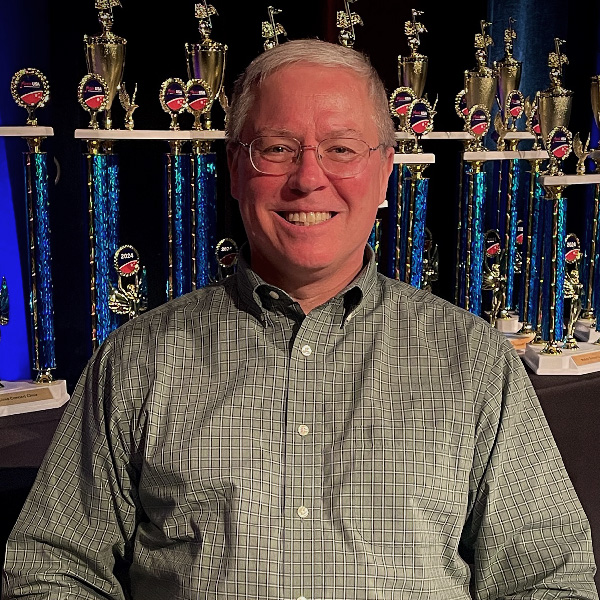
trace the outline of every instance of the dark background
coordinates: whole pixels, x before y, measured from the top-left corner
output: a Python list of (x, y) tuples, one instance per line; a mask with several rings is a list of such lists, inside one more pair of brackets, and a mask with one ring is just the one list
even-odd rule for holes
[[(89, 118), (77, 102), (76, 89), (86, 70), (82, 36), (100, 32), (93, 0), (32, 0), (26, 3), (4, 2), (0, 9), (0, 35), (11, 37), (0, 65), (0, 104), (4, 126), (25, 124), (25, 113), (10, 100), (9, 83), (13, 73), (24, 67), (40, 67), (51, 84), (51, 104), (38, 112), (39, 124), (54, 127), (55, 136), (45, 142), (43, 148), (60, 166), (60, 178), (50, 189), (57, 362), (56, 378), (66, 378), (70, 391), (91, 353), (89, 307), (89, 260), (87, 211), (82, 156), (86, 145), (72, 137), (75, 129), (87, 127)], [(586, 138), (592, 127), (588, 78), (598, 72), (599, 3), (589, 2), (582, 13), (581, 2), (535, 2), (531, 0), (481, 0), (462, 3), (401, 2), (396, 0), (362, 0), (351, 6), (363, 18), (364, 26), (356, 26), (356, 49), (367, 53), (390, 91), (397, 87), (397, 56), (409, 53), (403, 29), (412, 7), (426, 12), (420, 19), (429, 31), (421, 37), (421, 52), (429, 56), (429, 73), (425, 91), (432, 103), (438, 98), (435, 129), (443, 132), (463, 128), (454, 111), (454, 98), (463, 85), (463, 71), (475, 67), (473, 40), (483, 18), (494, 22), (492, 33), (496, 44), (491, 57), (499, 61), (503, 55), (502, 37), (510, 14), (518, 18), (515, 57), (524, 62), (521, 90), (526, 96), (548, 87), (547, 55), (554, 49), (554, 36), (568, 41), (563, 48), (571, 63), (565, 70), (564, 86), (576, 92), (570, 129)], [(193, 0), (154, 4), (123, 0), (123, 8), (115, 8), (114, 32), (128, 39), (124, 80), (129, 93), (138, 82), (137, 110), (134, 116), (136, 129), (168, 129), (169, 117), (162, 111), (158, 98), (161, 83), (169, 77), (187, 78), (184, 43), (199, 41)], [(165, 142), (122, 141), (115, 145), (121, 161), (121, 241), (136, 246), (148, 271), (150, 307), (164, 302), (165, 276), (163, 266), (163, 154), (169, 149)], [(459, 142), (427, 142), (424, 149), (435, 153), (438, 161), (425, 172), (431, 178), (427, 224), (440, 247), (440, 278), (435, 293), (452, 300), (456, 243), (456, 209), (460, 146)], [(213, 0), (219, 16), (214, 18), (213, 39), (229, 45), (224, 88), (229, 95), (234, 79), (262, 49), (261, 22), (267, 18), (268, 1), (237, 3)], [(335, 12), (343, 8), (343, 0), (307, 0), (301, 3), (280, 1), (276, 6), (284, 11), (278, 18), (291, 39), (314, 37), (336, 42)], [(229, 235), (241, 243), (244, 237), (236, 205), (229, 195), (222, 143), (214, 145), (219, 157), (218, 239)], [(15, 206), (21, 233), (25, 231), (22, 156), (26, 144), (18, 138), (6, 141)], [(573, 187), (569, 193), (569, 228), (581, 232), (584, 190)], [(117, 99), (113, 105), (114, 127), (122, 127), (123, 113)], [(222, 129), (223, 116), (219, 107), (213, 108), (214, 126)], [(191, 127), (192, 117), (182, 117), (182, 129)], [(571, 157), (565, 170), (573, 174), (576, 164)], [(57, 169), (50, 163), (52, 181)]]

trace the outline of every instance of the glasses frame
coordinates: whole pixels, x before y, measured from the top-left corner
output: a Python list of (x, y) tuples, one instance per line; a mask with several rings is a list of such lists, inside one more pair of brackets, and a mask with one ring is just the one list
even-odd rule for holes
[[(238, 140), (237, 143), (248, 151), (250, 161), (255, 171), (264, 175), (277, 176), (288, 175), (299, 163), (305, 150), (315, 150), (317, 161), (322, 170), (330, 176), (340, 179), (347, 179), (355, 177), (364, 171), (372, 153), (386, 146), (383, 142), (374, 147), (370, 147), (366, 141), (355, 138), (348, 138), (340, 137), (326, 138), (322, 140), (316, 145), (304, 145), (297, 139), (291, 136), (258, 136), (248, 143)], [(323, 143), (333, 139), (360, 141), (364, 143), (368, 150), (368, 155), (365, 160), (361, 169), (351, 175), (340, 175), (330, 171), (322, 162), (322, 157), (317, 150)], [(251, 149), (253, 144), (257, 141), (268, 137), (274, 137), (292, 140), (298, 144), (299, 150), (297, 158), (288, 163), (272, 163), (275, 164), (289, 164), (289, 169), (283, 173), (270, 173), (260, 170), (253, 161)]]

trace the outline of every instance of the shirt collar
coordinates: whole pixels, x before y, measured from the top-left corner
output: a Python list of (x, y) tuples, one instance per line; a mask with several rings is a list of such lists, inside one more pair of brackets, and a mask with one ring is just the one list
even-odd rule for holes
[[(237, 286), (240, 299), (249, 308), (251, 312), (260, 314), (262, 323), (266, 322), (266, 313), (284, 307), (295, 312), (300, 316), (304, 316), (298, 303), (283, 290), (266, 282), (249, 267), (249, 247), (245, 243), (240, 250), (238, 257), (237, 274)], [(366, 244), (364, 256), (364, 264), (362, 269), (352, 282), (336, 295), (335, 299), (343, 298), (344, 313), (343, 320), (343, 325), (353, 317), (364, 303), (365, 299), (373, 293), (377, 277), (377, 269), (374, 253), (370, 246)]]

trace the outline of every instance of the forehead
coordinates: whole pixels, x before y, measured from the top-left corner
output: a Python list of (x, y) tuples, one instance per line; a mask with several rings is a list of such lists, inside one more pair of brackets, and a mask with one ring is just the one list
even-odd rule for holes
[(353, 70), (345, 67), (328, 67), (307, 63), (295, 63), (281, 68), (268, 75), (255, 90), (253, 103), (244, 129), (251, 129), (253, 133), (261, 133), (265, 130), (274, 129), (288, 130), (292, 132), (297, 128), (301, 130), (324, 130), (347, 129), (369, 134), (375, 126), (373, 103), (369, 94), (369, 87), (367, 81)]

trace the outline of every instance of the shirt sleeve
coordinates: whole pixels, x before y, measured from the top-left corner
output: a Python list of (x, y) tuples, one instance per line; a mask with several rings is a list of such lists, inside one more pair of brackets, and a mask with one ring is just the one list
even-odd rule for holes
[(490, 354), (485, 375), (481, 377), (478, 395), (483, 398), (476, 435), (473, 467), (470, 484), (470, 507), (462, 539), (463, 553), (472, 566), (472, 596), (480, 600), (507, 598), (532, 599), (563, 598), (598, 599), (594, 578), (595, 569), (589, 524), (566, 472), (562, 460), (529, 379), (519, 359), (507, 342), (501, 341), (499, 352)]
[(120, 600), (128, 597), (125, 586), (136, 522), (136, 470), (131, 460), (133, 443), (128, 424), (134, 419), (117, 401), (113, 380), (113, 361), (109, 340), (90, 361), (79, 382), (56, 432), (49, 450), (18, 520), (8, 540), (5, 565), (4, 598), (100, 599)]

